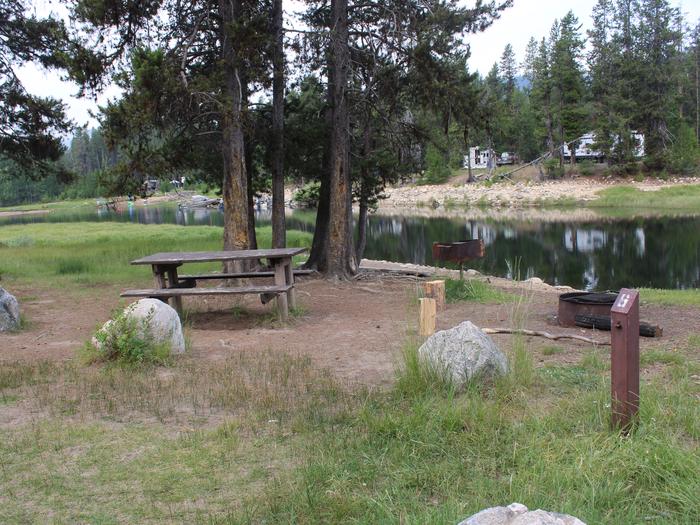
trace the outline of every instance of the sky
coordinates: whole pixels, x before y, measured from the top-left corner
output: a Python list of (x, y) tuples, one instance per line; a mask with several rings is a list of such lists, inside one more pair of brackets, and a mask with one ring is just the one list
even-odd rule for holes
[[(581, 23), (583, 32), (591, 26), (590, 13), (597, 0), (514, 0), (514, 6), (504, 11), (500, 19), (484, 32), (467, 37), (472, 51), (469, 63), (470, 69), (486, 75), (495, 62), (499, 60), (505, 46), (509, 43), (513, 46), (518, 61), (523, 61), (527, 41), (533, 36), (538, 40), (547, 35), (554, 20), (563, 17), (569, 10), (573, 10)], [(95, 126), (97, 120), (89, 114), (98, 110), (98, 105), (104, 105), (108, 100), (119, 96), (119, 90), (114, 86), (110, 86), (94, 100), (76, 98), (77, 86), (69, 82), (62, 81), (58, 73), (44, 71), (31, 63), (20, 68), (17, 72), (27, 90), (36, 95), (53, 97), (62, 99), (66, 105), (68, 116), (79, 125)], [(35, 0), (32, 4), (35, 11), (40, 17), (52, 12), (65, 17), (66, 11), (61, 1)], [(675, 1), (671, 4), (681, 8), (687, 22), (693, 24), (700, 18), (700, 0)], [(291, 12), (295, 10), (299, 2), (292, 0), (286, 0), (285, 9)]]

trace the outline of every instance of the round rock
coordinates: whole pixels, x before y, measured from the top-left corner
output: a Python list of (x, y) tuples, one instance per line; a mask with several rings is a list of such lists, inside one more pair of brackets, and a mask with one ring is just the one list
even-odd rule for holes
[(21, 324), (19, 304), (15, 297), (4, 289), (0, 287), (0, 332), (19, 330)]
[(455, 386), (459, 388), (474, 378), (489, 379), (506, 374), (508, 370), (508, 362), (504, 353), (499, 349), (491, 338), (471, 322), (466, 321), (451, 329), (437, 332), (429, 337), (418, 350), (420, 358), (429, 365), (445, 372), (452, 380)]
[(457, 525), (585, 525), (585, 523), (573, 516), (541, 510), (529, 511), (527, 507), (519, 503), (514, 503), (506, 507), (493, 507), (483, 510), (461, 522)]
[[(147, 298), (134, 302), (125, 308), (124, 314), (130, 318), (136, 319), (140, 330), (147, 329), (156, 343), (165, 343), (169, 345), (171, 354), (182, 354), (185, 350), (185, 343), (180, 319), (176, 311), (166, 303), (156, 299)], [(113, 321), (109, 320), (104, 324), (100, 331), (108, 330)], [(93, 338), (93, 344), (99, 348), (97, 340)], [(146, 323), (142, 322), (147, 319)]]

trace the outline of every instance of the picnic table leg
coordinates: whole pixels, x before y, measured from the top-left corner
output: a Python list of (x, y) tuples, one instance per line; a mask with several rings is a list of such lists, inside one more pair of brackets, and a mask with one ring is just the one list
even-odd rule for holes
[[(168, 287), (175, 287), (179, 284), (177, 268), (176, 266), (170, 266), (167, 271), (168, 281)], [(181, 318), (183, 310), (182, 302), (182, 297), (171, 297), (172, 305), (178, 313)]]
[[(273, 260), (275, 274), (274, 279), (275, 285), (287, 285), (286, 268), (284, 260)], [(288, 298), (286, 293), (281, 293), (277, 295), (277, 305), (281, 322), (288, 320)]]
[[(286, 262), (285, 267), (286, 282), (289, 284), (294, 285), (294, 274), (292, 266), (292, 260), (288, 259)], [(297, 305), (295, 288), (291, 288), (287, 293), (289, 308), (296, 309)]]
[[(159, 265), (152, 265), (152, 270), (154, 278), (155, 284), (155, 289), (163, 289), (167, 288), (167, 285), (165, 273), (165, 269)], [(167, 298), (159, 298), (162, 302), (168, 303)]]

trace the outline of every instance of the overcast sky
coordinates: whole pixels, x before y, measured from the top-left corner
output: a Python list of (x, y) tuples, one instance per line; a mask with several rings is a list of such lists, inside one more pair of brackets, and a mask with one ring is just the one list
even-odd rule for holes
[[(522, 61), (528, 40), (532, 35), (538, 40), (547, 35), (554, 19), (563, 17), (569, 10), (573, 10), (582, 24), (584, 33), (590, 26), (590, 13), (597, 0), (514, 0), (514, 6), (504, 12), (499, 20), (484, 33), (468, 36), (471, 49), (470, 68), (485, 75), (494, 63), (498, 61), (506, 44), (511, 42), (518, 61)], [(94, 125), (95, 121), (90, 115), (90, 111), (96, 111), (98, 104), (103, 104), (110, 98), (118, 97), (119, 91), (111, 86), (96, 101), (76, 98), (77, 87), (71, 83), (61, 81), (57, 73), (46, 72), (33, 65), (26, 65), (18, 71), (19, 75), (27, 89), (34, 94), (59, 98), (63, 99), (67, 106), (68, 115), (79, 124), (87, 124)], [(684, 14), (686, 22), (693, 24), (700, 18), (700, 0), (672, 1), (672, 4), (680, 7)], [(51, 11), (62, 16), (66, 12), (60, 2), (45, 0), (35, 0), (33, 3), (35, 11), (42, 16)], [(286, 0), (285, 7), (288, 11), (294, 10), (298, 3), (292, 0)]]

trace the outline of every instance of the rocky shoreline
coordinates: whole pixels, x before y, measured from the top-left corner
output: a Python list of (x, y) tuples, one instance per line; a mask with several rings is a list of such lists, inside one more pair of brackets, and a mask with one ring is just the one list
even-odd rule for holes
[(442, 208), (480, 206), (493, 208), (504, 207), (522, 208), (561, 203), (588, 202), (598, 199), (600, 191), (615, 186), (632, 186), (642, 191), (655, 191), (667, 187), (700, 183), (700, 178), (679, 178), (662, 181), (658, 179), (649, 179), (639, 182), (623, 180), (617, 178), (595, 179), (579, 177), (571, 179), (554, 181), (504, 181), (490, 184), (483, 182), (468, 184), (418, 185), (408, 185), (386, 188), (385, 193), (388, 198), (380, 200), (379, 209), (415, 208)]

